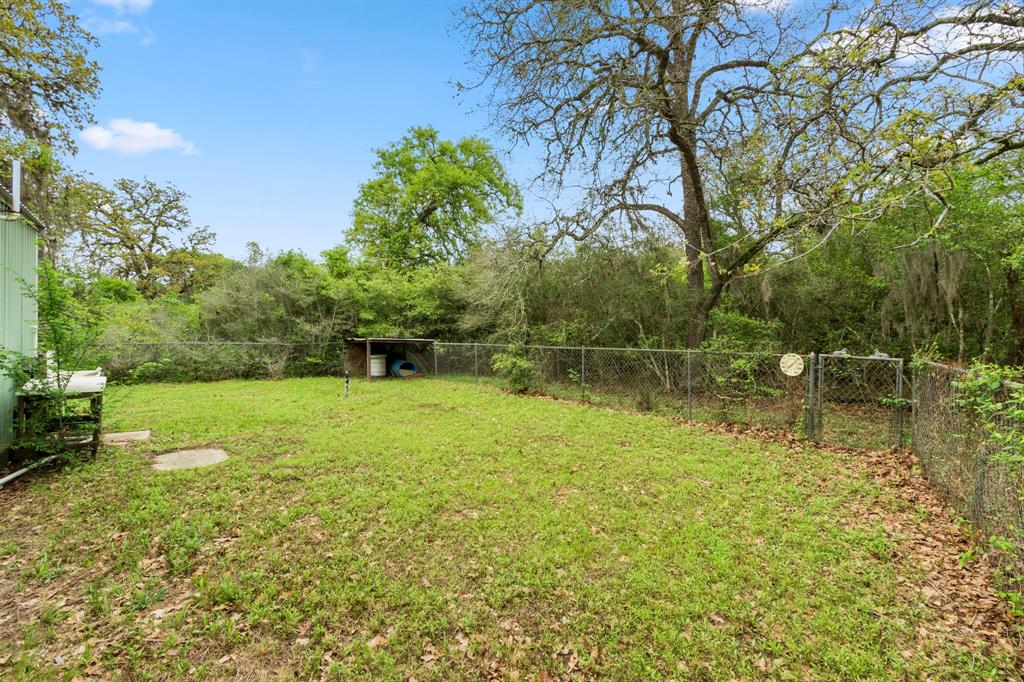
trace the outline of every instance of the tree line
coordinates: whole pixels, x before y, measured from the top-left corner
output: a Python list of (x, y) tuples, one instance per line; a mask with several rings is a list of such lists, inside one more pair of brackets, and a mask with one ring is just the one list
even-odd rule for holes
[[(555, 3), (530, 0), (472, 3), (462, 9), (458, 25), (480, 81), (462, 87), (467, 98), (485, 90), (497, 131), (542, 150), (542, 170), (523, 188), (507, 173), (495, 144), (478, 136), (450, 141), (431, 126), (416, 126), (378, 153), (372, 176), (359, 189), (348, 229), (317, 255), (266, 252), (254, 243), (241, 261), (212, 252), (213, 232), (191, 221), (186, 193), (170, 184), (126, 177), (106, 187), (67, 169), (61, 159), (74, 152), (74, 130), (91, 121), (90, 106), (99, 86), (99, 67), (88, 55), (95, 41), (60, 0), (16, 1), (1, 8), (0, 153), (28, 161), (30, 202), (52, 228), (44, 237), (43, 254), (83, 307), (101, 342), (217, 340), (310, 343), (367, 335), (600, 346), (873, 352), (1024, 364), (1024, 9), (986, 0), (949, 8), (934, 0), (827, 4), (796, 13), (778, 2), (663, 0)], [(524, 218), (528, 196), (542, 196), (550, 207), (542, 218)]]

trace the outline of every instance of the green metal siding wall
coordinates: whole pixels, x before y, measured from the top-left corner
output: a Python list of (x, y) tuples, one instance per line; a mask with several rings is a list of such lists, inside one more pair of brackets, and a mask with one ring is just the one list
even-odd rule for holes
[[(19, 215), (0, 211), (0, 345), (5, 349), (27, 354), (34, 354), (36, 346), (36, 327), (37, 319), (35, 301), (25, 295), (25, 282), (34, 287), (36, 283), (38, 260), (37, 233), (33, 227)], [(0, 451), (4, 450), (10, 442), (12, 434), (12, 418), (14, 403), (14, 389), (8, 377), (0, 376)]]

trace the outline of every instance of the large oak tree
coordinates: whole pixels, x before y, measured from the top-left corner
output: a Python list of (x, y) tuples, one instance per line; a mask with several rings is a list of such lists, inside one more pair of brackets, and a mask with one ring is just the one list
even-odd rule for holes
[(962, 158), (981, 162), (1023, 145), (1021, 112), (1024, 99), (1024, 10), (1018, 5), (982, 0), (954, 8), (936, 0), (883, 0), (867, 3), (789, 4), (775, 0), (489, 0), (464, 6), (460, 27), (469, 37), (471, 60), (480, 70), (496, 126), (518, 141), (542, 146), (546, 165), (539, 178), (555, 191), (586, 192), (572, 210), (557, 210), (548, 225), (552, 244), (568, 237), (582, 240), (619, 218), (638, 228), (655, 219), (674, 225), (684, 245), (691, 319), (686, 341), (694, 346), (703, 340), (707, 317), (730, 283), (753, 269), (799, 256), (809, 234), (823, 240), (842, 224), (876, 217), (901, 196), (884, 189), (895, 186), (937, 194), (932, 170)]
[(509, 177), (490, 144), (479, 137), (469, 137), (456, 141), (443, 140), (432, 127), (413, 127), (400, 141), (376, 151), (375, 177), (361, 185), (353, 209), (353, 224), (347, 235), (348, 241), (357, 247), (363, 255), (389, 267), (403, 269), (460, 261), (479, 242), (483, 229), (505, 211), (518, 211), (522, 205), (519, 188)]
[(190, 287), (197, 270), (209, 264), (201, 262), (216, 237), (207, 227), (194, 225), (187, 205), (188, 195), (172, 184), (162, 185), (150, 180), (119, 179), (109, 189), (93, 182), (77, 186), (76, 232), (72, 246), (80, 265), (93, 272), (132, 281), (145, 297), (154, 297), (166, 291)]

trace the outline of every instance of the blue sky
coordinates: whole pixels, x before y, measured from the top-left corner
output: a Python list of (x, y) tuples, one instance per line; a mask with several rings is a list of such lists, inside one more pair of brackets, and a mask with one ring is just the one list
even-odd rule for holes
[[(191, 213), (196, 224), (207, 225), (218, 235), (217, 250), (236, 258), (244, 255), (246, 242), (255, 241), (273, 250), (299, 249), (312, 256), (341, 241), (358, 185), (372, 175), (373, 149), (400, 138), (410, 125), (435, 125), (446, 138), (477, 134), (492, 138), (483, 113), (472, 111), (474, 102), (457, 99), (450, 81), (470, 79), (461, 42), (449, 32), (454, 3), (398, 0), (373, 2), (188, 2), (163, 0), (74, 0), (72, 6), (102, 43), (93, 53), (102, 66), (102, 93), (94, 108), (98, 126), (79, 137), (80, 152), (70, 165), (106, 182), (122, 176), (172, 182), (191, 195)], [(507, 159), (511, 173), (524, 181), (526, 167)], [(501, 139), (493, 139), (498, 148), (508, 147)]]

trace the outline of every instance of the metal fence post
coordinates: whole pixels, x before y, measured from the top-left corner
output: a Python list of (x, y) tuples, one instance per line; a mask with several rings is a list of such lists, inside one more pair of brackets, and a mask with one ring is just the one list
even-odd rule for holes
[(898, 401), (896, 406), (895, 421), (895, 447), (901, 447), (904, 442), (903, 436), (904, 420), (903, 391), (903, 358), (898, 358), (896, 364), (896, 392)]
[(476, 342), (474, 342), (474, 375), (476, 379), (479, 379), (479, 363), (478, 350), (479, 344)]
[(692, 349), (687, 349), (687, 409), (688, 419), (692, 420), (693, 418), (692, 383)]
[(918, 412), (919, 384), (921, 376), (921, 368), (916, 368), (913, 363), (911, 366), (911, 384), (910, 388), (911, 394), (911, 408), (910, 441), (912, 449), (918, 442), (918, 432), (917, 427), (919, 415)]
[(815, 404), (815, 440), (821, 442), (824, 438), (824, 398), (825, 376), (826, 360), (829, 354), (819, 354), (817, 357), (817, 374), (815, 387), (817, 392)]
[(438, 363), (437, 348), (437, 342), (433, 346), (433, 350), (434, 372), (435, 376), (440, 376), (440, 368)]
[(807, 382), (807, 404), (805, 414), (805, 434), (808, 439), (814, 440), (816, 434), (815, 427), (815, 409), (814, 405), (815, 391), (816, 354), (812, 351), (808, 357)]
[(582, 400), (586, 401), (586, 368), (585, 347), (581, 347), (581, 353), (580, 380)]

